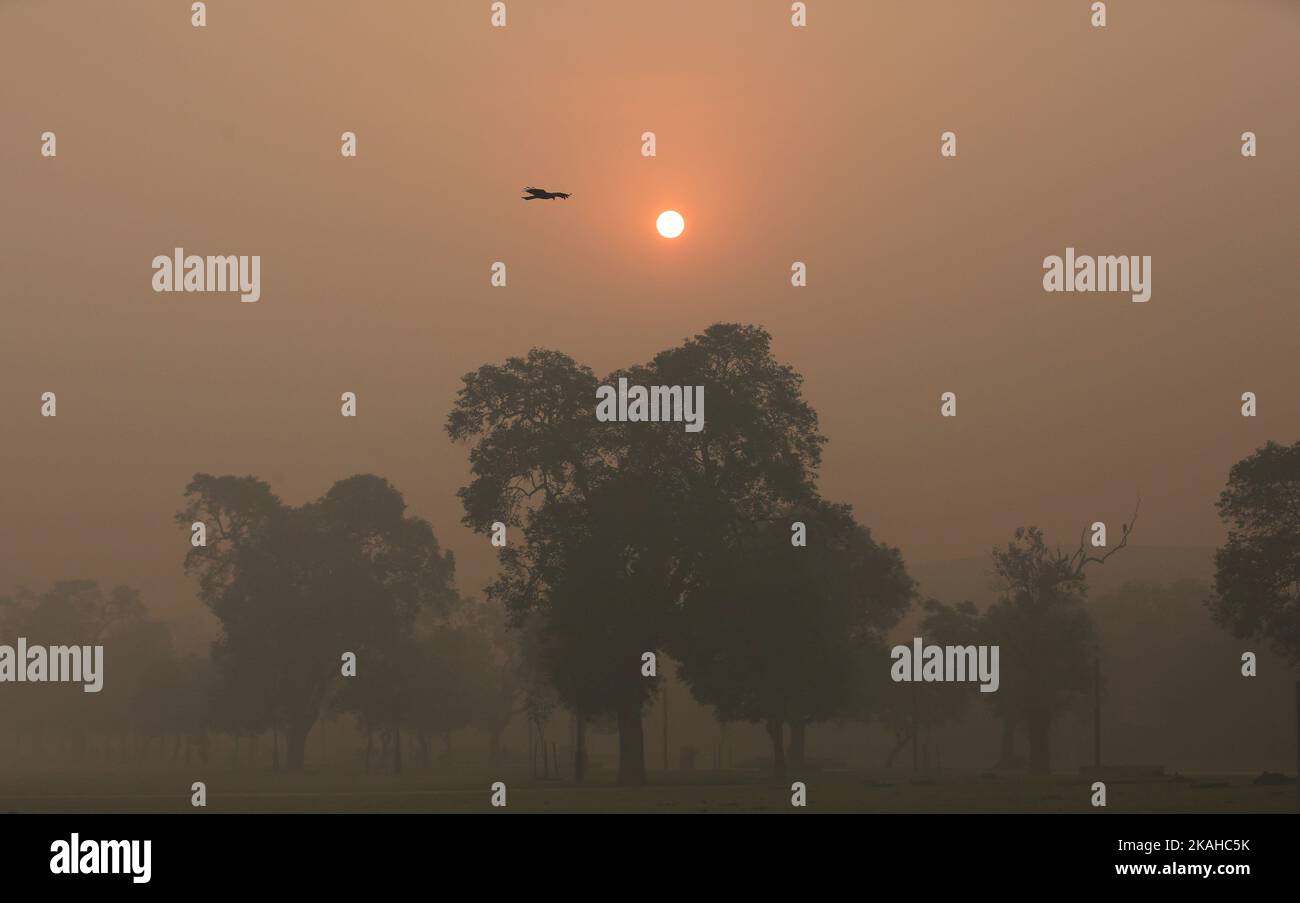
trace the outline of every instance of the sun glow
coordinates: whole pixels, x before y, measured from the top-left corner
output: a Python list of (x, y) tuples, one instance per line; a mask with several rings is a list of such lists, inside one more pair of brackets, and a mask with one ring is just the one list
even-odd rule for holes
[(668, 210), (660, 213), (655, 224), (659, 234), (667, 238), (676, 238), (684, 231), (684, 219), (680, 213), (672, 210)]

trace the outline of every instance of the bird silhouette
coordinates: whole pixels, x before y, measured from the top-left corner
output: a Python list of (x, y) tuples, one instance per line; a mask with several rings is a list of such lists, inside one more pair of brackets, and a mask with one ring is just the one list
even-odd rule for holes
[(558, 192), (552, 192), (541, 188), (531, 187), (527, 187), (522, 190), (530, 195), (522, 198), (524, 201), (539, 199), (546, 199), (548, 200), (557, 198), (566, 199), (570, 197), (570, 193)]

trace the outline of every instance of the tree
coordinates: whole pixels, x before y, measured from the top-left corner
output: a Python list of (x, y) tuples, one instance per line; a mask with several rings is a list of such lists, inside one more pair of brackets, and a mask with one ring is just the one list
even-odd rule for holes
[(1049, 549), (1038, 527), (1019, 528), (1006, 548), (992, 550), (994, 572), (1003, 592), (1001, 598), (984, 613), (983, 632), (988, 642), (1000, 646), (1001, 686), (991, 701), (1004, 721), (1003, 761), (1008, 760), (1015, 726), (1023, 723), (1028, 735), (1030, 772), (1041, 774), (1050, 772), (1050, 730), (1057, 715), (1076, 702), (1091, 685), (1092, 663), (1096, 647), (1091, 618), (1083, 603), (1086, 592), (1085, 568), (1090, 564), (1101, 564), (1127, 545), (1138, 515), (1136, 507), (1131, 521), (1123, 525), (1121, 542), (1099, 556), (1091, 553), (1086, 529), (1075, 552)]
[[(956, 721), (963, 716), (971, 700), (979, 694), (977, 688), (968, 683), (894, 682), (877, 669), (870, 675), (875, 684), (882, 687), (878, 697), (864, 714), (878, 714), (881, 723), (893, 732), (896, 742), (886, 755), (884, 766), (891, 768), (897, 756), (910, 742), (913, 752), (913, 767), (920, 768), (922, 761), (923, 735), (937, 726)], [(932, 598), (921, 604), (924, 615), (920, 624), (920, 635), (928, 641), (940, 645), (979, 645), (982, 626), (978, 610), (970, 600), (951, 606)]]
[(444, 759), (451, 754), (450, 740), (453, 732), (477, 726), (483, 722), (484, 712), (497, 706), (501, 671), (489, 636), (472, 620), (467, 620), (439, 627), (428, 635), (421, 660), (423, 668), (415, 716), (417, 727), (425, 738), (436, 735), (444, 739)]
[(133, 702), (136, 726), (149, 742), (155, 737), (163, 741), (169, 737), (173, 740), (171, 762), (183, 752), (186, 765), (195, 751), (206, 762), (208, 751), (208, 732), (213, 723), (210, 707), (213, 696), (213, 667), (211, 661), (201, 656), (168, 654), (152, 661), (137, 687)]
[(639, 674), (641, 653), (659, 647), (668, 598), (663, 572), (672, 567), (669, 541), (672, 511), (662, 493), (666, 480), (622, 425), (598, 423), (594, 417), (596, 380), (590, 371), (560, 353), (536, 350), (468, 375), (447, 425), (453, 440), (477, 439), (470, 457), (474, 481), (460, 491), (468, 525), (487, 534), (498, 521), (523, 533), (523, 540), (500, 549), (501, 575), (487, 591), (490, 599), (504, 603), (517, 627), (533, 613), (541, 614), (536, 629), (537, 658), (576, 720), (575, 777), (584, 777), (586, 727), (593, 716), (617, 714), (620, 745), (619, 781), (638, 784), (645, 779), (641, 712), (656, 683)]
[(191, 549), (186, 560), (187, 571), (199, 575), (199, 595), (221, 622), (222, 634), (213, 646), (213, 658), (221, 672), (246, 672), (227, 686), (250, 686), (244, 678), (254, 674), (270, 707), (273, 727), (284, 726), (288, 769), (303, 769), (306, 738), (340, 672), (342, 651), (354, 651), (360, 661), (380, 662), (397, 655), (418, 613), (426, 606), (446, 606), (454, 596), (452, 555), (442, 551), (427, 521), (406, 515), (403, 496), (380, 476), (358, 475), (339, 481), (321, 498), (297, 508), (283, 504), (265, 483), (254, 478), (197, 474), (186, 490), (187, 506), (176, 518), (187, 529), (194, 520), (209, 524), (208, 545)]
[(502, 739), (506, 729), (515, 716), (524, 710), (521, 703), (525, 688), (522, 655), (518, 638), (508, 627), (503, 609), (497, 604), (487, 602), (467, 607), (467, 623), (483, 640), (483, 657), (476, 672), (475, 690), (476, 708), (473, 726), (487, 736), (489, 743), (489, 760), (493, 765), (501, 763)]
[(517, 626), (531, 617), (537, 626), (533, 638), (537, 659), (561, 698), (575, 713), (579, 727), (574, 772), (582, 778), (586, 729), (589, 720), (609, 713), (617, 717), (620, 754), (619, 780), (628, 784), (645, 780), (641, 711), (656, 682), (640, 675), (641, 653), (656, 648), (662, 636), (665, 600), (662, 594), (664, 551), (664, 506), (650, 496), (652, 489), (612, 473), (589, 487), (581, 498), (557, 498), (530, 515), (523, 554), (503, 554), (504, 572), (488, 593), (508, 603)]
[(1231, 630), (1235, 636), (1268, 639), (1293, 665), (1300, 664), (1300, 442), (1287, 447), (1272, 441), (1231, 467), (1228, 482), (1217, 503), (1220, 516), (1229, 529), (1228, 541), (1216, 551), (1214, 590), (1208, 604), (1217, 623)]
[(621, 782), (636, 783), (645, 780), (642, 712), (657, 683), (639, 674), (640, 656), (668, 644), (668, 625), (695, 568), (736, 524), (758, 522), (808, 491), (824, 439), (816, 432), (816, 415), (800, 396), (800, 376), (771, 356), (769, 335), (757, 327), (720, 324), (655, 357), (650, 364), (610, 374), (605, 385), (626, 377), (634, 385), (706, 386), (709, 426), (691, 433), (674, 424), (599, 423), (594, 416), (596, 380), (591, 370), (559, 352), (538, 350), (467, 375), (446, 427), (453, 440), (476, 441), (469, 455), (474, 480), (460, 491), (468, 525), (487, 534), (496, 521), (523, 532), (523, 540), (498, 551), (503, 571), (488, 596), (505, 602), (517, 624), (527, 611), (542, 611), (541, 656), (562, 700), (574, 711), (578, 727), (574, 774), (582, 780), (586, 721), (599, 714), (615, 714), (619, 725)]
[[(547, 730), (553, 715), (560, 702), (556, 690), (547, 677), (547, 670), (543, 660), (543, 636), (544, 620), (540, 613), (535, 612), (512, 630), (515, 654), (511, 660), (515, 670), (515, 683), (521, 695), (520, 710), (528, 722), (530, 741), (530, 768), (534, 777), (538, 777), (538, 758), (540, 753), (542, 774), (550, 778), (550, 758), (547, 752), (548, 739)], [(558, 773), (558, 762), (554, 762), (555, 767)]]
[[(469, 453), (472, 481), (459, 490), (466, 525), (483, 534), (494, 533), (497, 523), (524, 536), (498, 549), (501, 574), (487, 590), (488, 598), (503, 603), (516, 627), (537, 612), (546, 626), (538, 627), (551, 637), (549, 610), (564, 557), (563, 511), (580, 511), (588, 492), (610, 468), (593, 413), (597, 381), (592, 371), (560, 352), (532, 349), (525, 358), (511, 357), (503, 365), (486, 365), (466, 375), (445, 427), (453, 441), (475, 442)], [(590, 682), (583, 658), (541, 653), (537, 657), (575, 716), (577, 735), (574, 767), (576, 780), (583, 780), (585, 761), (585, 727), (595, 703), (580, 692)]]
[(18, 587), (13, 596), (0, 600), (0, 610), (7, 612), (8, 629), (26, 634), (36, 642), (58, 642), (68, 644), (96, 644), (115, 629), (124, 624), (142, 620), (145, 614), (139, 591), (124, 585), (119, 585), (106, 594), (95, 580), (66, 580), (55, 582), (49, 591), (38, 594), (25, 587)]
[(1113, 761), (1177, 763), (1184, 770), (1232, 772), (1295, 759), (1294, 721), (1278, 716), (1277, 705), (1291, 696), (1296, 675), (1284, 667), (1265, 664), (1253, 679), (1224, 680), (1224, 674), (1241, 666), (1242, 643), (1214, 621), (1206, 601), (1212, 590), (1205, 582), (1184, 579), (1170, 584), (1132, 581), (1100, 595), (1090, 605), (1099, 636), (1106, 687), (1114, 691), (1104, 719), (1107, 753)]
[[(357, 674), (342, 681), (331, 702), (333, 710), (353, 713), (361, 730), (369, 738), (376, 730), (391, 738), (392, 772), (399, 775), (403, 770), (402, 747), (402, 728), (415, 725), (417, 698), (424, 689), (422, 683), (425, 678), (423, 658), (426, 651), (422, 638), (410, 635), (382, 645), (372, 645), (359, 656)], [(370, 767), (368, 749), (366, 766)]]
[[(254, 742), (275, 725), (275, 702), (264, 691), (264, 682), (261, 675), (237, 668), (217, 669), (214, 662), (207, 703), (210, 727), (216, 732), (231, 737), (234, 744), (234, 761), (238, 763), (240, 742), (244, 737)], [(275, 757), (278, 757), (278, 742)]]
[(113, 734), (129, 723), (132, 697), (136, 686), (153, 661), (169, 652), (170, 642), (165, 626), (148, 618), (138, 590), (121, 584), (106, 592), (96, 580), (59, 580), (42, 593), (21, 585), (10, 595), (0, 597), (0, 633), (8, 638), (25, 637), (30, 645), (105, 646), (106, 673), (100, 692), (87, 695), (80, 684), (33, 684), (20, 698), (0, 694), (0, 719), (10, 724), (24, 725), (42, 750), (47, 739), (59, 739), (67, 752), (77, 756), (84, 755), (93, 736)]
[[(875, 543), (868, 529), (856, 523), (849, 507), (814, 498), (786, 510), (786, 514), (743, 535), (741, 524), (734, 524), (735, 545), (713, 556), (684, 599), (676, 649), (681, 661), (680, 674), (698, 700), (713, 705), (722, 721), (743, 720), (764, 723), (772, 743), (775, 773), (782, 777), (787, 767), (784, 727), (790, 725), (789, 765), (804, 763), (806, 727), (811, 723), (847, 717), (861, 711), (872, 668), (887, 662), (883, 637), (908, 608), (914, 591), (898, 550)], [(791, 545), (791, 523), (803, 522), (809, 539), (806, 548)]]

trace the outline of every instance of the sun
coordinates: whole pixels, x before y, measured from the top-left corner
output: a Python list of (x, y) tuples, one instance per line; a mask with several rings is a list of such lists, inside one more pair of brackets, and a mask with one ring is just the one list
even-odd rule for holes
[(685, 223), (681, 214), (673, 210), (668, 210), (659, 214), (655, 225), (659, 234), (667, 238), (676, 238), (683, 232)]

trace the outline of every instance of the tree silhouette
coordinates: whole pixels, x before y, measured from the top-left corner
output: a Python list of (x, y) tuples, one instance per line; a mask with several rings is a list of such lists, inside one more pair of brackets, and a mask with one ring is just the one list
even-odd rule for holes
[[(933, 728), (958, 720), (964, 715), (971, 701), (980, 694), (977, 685), (969, 683), (895, 682), (876, 668), (871, 675), (875, 684), (881, 687), (879, 696), (863, 714), (877, 714), (881, 723), (894, 734), (895, 742), (886, 755), (885, 767), (891, 767), (899, 753), (910, 743), (912, 747), (914, 768), (922, 767), (925, 739)], [(968, 600), (951, 606), (931, 597), (922, 604), (924, 615), (920, 623), (920, 635), (929, 643), (964, 646), (982, 644), (981, 632), (983, 628), (980, 615), (974, 604)]]
[(1083, 605), (1087, 580), (1066, 554), (1048, 548), (1038, 527), (1017, 528), (1013, 542), (992, 552), (994, 570), (1003, 590), (1002, 597), (984, 613), (983, 626), (988, 642), (1000, 645), (1000, 690), (992, 695), (992, 703), (1006, 723), (1025, 725), (1028, 739), (1030, 772), (1046, 774), (1050, 769), (1050, 730), (1055, 717), (1090, 687), (1092, 652), (1095, 646), (1090, 615)]
[(342, 651), (357, 652), (359, 661), (392, 659), (424, 606), (447, 606), (452, 598), (453, 558), (442, 551), (427, 521), (407, 516), (401, 494), (382, 478), (363, 474), (339, 481), (320, 499), (295, 508), (282, 503), (263, 482), (254, 478), (197, 474), (186, 490), (187, 506), (176, 518), (186, 529), (195, 520), (209, 524), (208, 545), (189, 550), (185, 568), (199, 576), (199, 595), (221, 622), (222, 634), (213, 646), (213, 658), (222, 673), (243, 672), (232, 684), (247, 686), (244, 679), (254, 674), (270, 707), (273, 726), (284, 726), (288, 769), (303, 769), (306, 736), (320, 715), (322, 703), (340, 673)]
[(23, 694), (0, 693), (0, 722), (22, 727), (42, 756), (50, 755), (47, 743), (58, 742), (67, 756), (81, 759), (90, 752), (94, 734), (118, 733), (134, 721), (133, 697), (154, 662), (170, 654), (170, 639), (164, 625), (148, 618), (138, 590), (121, 584), (106, 592), (96, 580), (59, 580), (42, 593), (21, 585), (11, 594), (0, 596), (0, 632), (9, 644), (21, 635), (31, 646), (46, 645), (81, 646), (105, 645), (104, 673), (100, 693), (85, 693), (81, 684), (31, 683)]
[(530, 611), (544, 614), (538, 633), (541, 658), (563, 702), (574, 711), (578, 728), (574, 775), (583, 779), (586, 722), (596, 715), (615, 714), (619, 729), (621, 782), (644, 781), (643, 709), (656, 684), (640, 674), (641, 654), (665, 646), (671, 616), (692, 576), (722, 537), (808, 494), (821, 454), (815, 414), (800, 396), (800, 376), (771, 356), (769, 334), (756, 327), (720, 324), (639, 366), (609, 375), (606, 384), (624, 376), (639, 385), (705, 386), (708, 427), (689, 433), (679, 424), (600, 423), (594, 417), (596, 380), (593, 372), (560, 352), (540, 350), (468, 373), (446, 426), (453, 440), (470, 441), (471, 483), (460, 490), (467, 525), (486, 534), (498, 520), (524, 535), (498, 552), (503, 572), (488, 594), (506, 604), (517, 624)]
[(588, 497), (580, 511), (567, 502), (555, 506), (536, 524), (546, 534), (552, 553), (541, 570), (550, 588), (540, 638), (543, 658), (562, 698), (576, 701), (585, 713), (615, 716), (619, 739), (619, 781), (626, 784), (645, 781), (643, 709), (659, 682), (641, 674), (642, 653), (657, 649), (664, 641), (668, 602), (665, 586), (671, 582), (675, 548), (671, 536), (672, 509), (653, 487), (624, 474), (606, 479)]
[(234, 764), (238, 764), (241, 739), (256, 740), (273, 727), (275, 720), (274, 700), (264, 692), (264, 683), (261, 676), (251, 671), (234, 668), (217, 669), (214, 664), (207, 705), (210, 726), (215, 732), (229, 736), (233, 742)]
[[(733, 524), (734, 545), (716, 547), (685, 596), (674, 651), (681, 658), (680, 674), (699, 701), (713, 705), (722, 721), (742, 720), (763, 723), (771, 739), (775, 774), (783, 776), (786, 770), (785, 725), (790, 725), (789, 765), (803, 765), (807, 724), (854, 715), (862, 710), (873, 666), (886, 673), (888, 661), (883, 638), (909, 606), (914, 588), (897, 550), (875, 543), (868, 529), (856, 523), (848, 506), (812, 499), (787, 509), (784, 516), (754, 527)], [(792, 547), (790, 524), (798, 520), (807, 527), (808, 547)]]
[(490, 636), (474, 618), (460, 618), (457, 623), (438, 627), (428, 634), (421, 660), (423, 667), (415, 714), (416, 724), (426, 749), (430, 736), (440, 736), (443, 740), (443, 758), (451, 755), (451, 736), (454, 731), (479, 726), (499, 715), (503, 668), (492, 645)]
[(209, 730), (213, 724), (211, 704), (214, 699), (212, 662), (203, 656), (166, 654), (150, 661), (133, 698), (137, 728), (148, 740), (172, 738), (172, 746), (169, 761), (174, 762), (183, 754), (183, 762), (188, 765), (196, 752), (201, 761), (207, 762), (209, 747)]
[(1235, 636), (1269, 639), (1292, 665), (1300, 664), (1300, 442), (1287, 447), (1272, 441), (1232, 466), (1228, 482), (1217, 503), (1220, 516), (1229, 530), (1227, 542), (1216, 551), (1214, 591), (1208, 603), (1216, 622), (1230, 629)]
[[(558, 592), (557, 576), (563, 573), (566, 512), (580, 511), (593, 486), (611, 469), (592, 413), (597, 382), (593, 372), (560, 352), (532, 349), (525, 358), (511, 358), (501, 365), (486, 365), (466, 376), (445, 426), (453, 441), (474, 441), (469, 453), (472, 481), (457, 492), (465, 509), (464, 522), (478, 533), (490, 534), (498, 522), (524, 536), (497, 550), (502, 572), (488, 589), (489, 598), (504, 604), (516, 626), (535, 612), (541, 616), (539, 631), (550, 640), (564, 637), (550, 626), (549, 609)], [(596, 702), (582, 693), (592, 683), (584, 657), (556, 655), (553, 648), (537, 656), (564, 702), (574, 712), (577, 729), (574, 770), (578, 782), (584, 778), (586, 721), (594, 714)]]
[(502, 761), (502, 740), (506, 729), (515, 716), (528, 711), (525, 695), (528, 687), (527, 666), (523, 659), (519, 633), (509, 630), (503, 607), (494, 603), (487, 602), (468, 606), (466, 621), (468, 625), (482, 640), (480, 647), (482, 654), (473, 673), (473, 696), (477, 699), (472, 726), (487, 736), (489, 743), (489, 761), (495, 765)]

